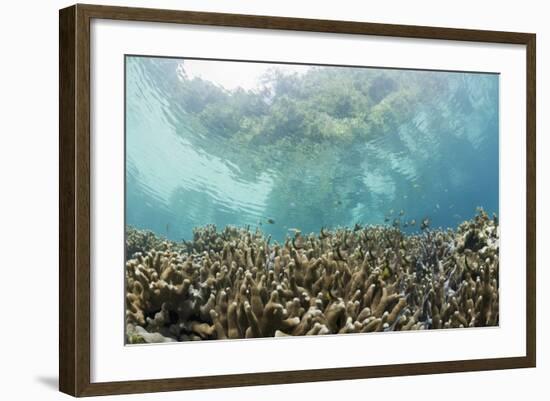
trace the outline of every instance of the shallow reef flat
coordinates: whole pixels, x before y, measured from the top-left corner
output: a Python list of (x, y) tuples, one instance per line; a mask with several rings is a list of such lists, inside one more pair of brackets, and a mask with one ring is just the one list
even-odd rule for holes
[(479, 209), (474, 219), (461, 223), (456, 229), (425, 229), (415, 234), (405, 234), (399, 228), (384, 226), (356, 226), (352, 228), (322, 229), (320, 233), (306, 235), (297, 231), (280, 244), (265, 236), (261, 231), (228, 226), (219, 231), (214, 225), (196, 228), (192, 242), (174, 242), (163, 239), (151, 232), (127, 227), (126, 254), (126, 335), (128, 344), (204, 340), (337, 334), (497, 326), (499, 322), (499, 237), (498, 218)]

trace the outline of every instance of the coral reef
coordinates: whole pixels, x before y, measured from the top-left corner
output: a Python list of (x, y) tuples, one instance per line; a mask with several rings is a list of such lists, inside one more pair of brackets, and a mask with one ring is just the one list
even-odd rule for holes
[(493, 326), (499, 324), (499, 230), (496, 215), (491, 218), (480, 208), (474, 219), (463, 223), (455, 230), (432, 230), (427, 228), (416, 234), (405, 234), (398, 227), (357, 225), (353, 228), (323, 229), (317, 234), (304, 235), (298, 231), (280, 244), (263, 235), (261, 231), (229, 226), (220, 231), (213, 225), (195, 229), (192, 242), (177, 243), (159, 239), (152, 234), (127, 227), (126, 300), (127, 343), (135, 343), (356, 333)]
[(144, 253), (154, 249), (163, 251), (167, 249), (168, 245), (175, 246), (165, 239), (159, 237), (153, 232), (149, 230), (144, 230), (128, 229), (126, 232), (125, 248), (126, 260), (130, 259), (134, 255), (139, 252)]

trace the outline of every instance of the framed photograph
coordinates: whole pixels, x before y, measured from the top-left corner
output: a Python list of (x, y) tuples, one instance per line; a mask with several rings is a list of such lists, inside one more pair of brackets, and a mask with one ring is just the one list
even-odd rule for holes
[(75, 5), (60, 11), (60, 390), (74, 396), (84, 396), (533, 367), (536, 361), (535, 268), (535, 34), (86, 5)]

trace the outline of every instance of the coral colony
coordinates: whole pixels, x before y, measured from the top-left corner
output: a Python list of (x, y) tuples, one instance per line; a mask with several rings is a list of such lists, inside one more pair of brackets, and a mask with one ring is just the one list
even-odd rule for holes
[(461, 223), (456, 230), (431, 229), (427, 220), (420, 232), (407, 234), (398, 227), (357, 225), (353, 228), (323, 229), (318, 233), (304, 234), (297, 230), (282, 243), (277, 243), (257, 229), (229, 226), (219, 230), (213, 225), (195, 228), (193, 241), (175, 242), (166, 240), (149, 231), (141, 231), (128, 226), (126, 244), (126, 305), (127, 343), (144, 343), (357, 333), (494, 326), (499, 325), (499, 234), (498, 219), (479, 209), (474, 219)]

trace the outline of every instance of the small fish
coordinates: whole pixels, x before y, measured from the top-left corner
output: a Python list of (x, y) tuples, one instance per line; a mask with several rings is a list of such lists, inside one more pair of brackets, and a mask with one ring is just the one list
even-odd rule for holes
[(296, 233), (301, 233), (301, 230), (297, 228), (288, 228), (288, 232), (289, 231)]
[(409, 224), (407, 223), (409, 222), (405, 222), (403, 225), (404, 228), (407, 228)]
[(405, 210), (400, 210), (399, 215), (402, 216), (405, 214), (404, 211)]
[(389, 268), (389, 264), (386, 264), (382, 271), (382, 279), (386, 279), (392, 276), (393, 273), (390, 267)]
[(269, 218), (265, 221), (269, 224), (275, 224), (275, 220), (271, 218)]
[(412, 226), (415, 226), (416, 224), (416, 220), (414, 219), (412, 219), (409, 224)]
[(455, 205), (453, 204), (452, 203), (449, 207), (449, 209), (453, 209)]
[(258, 221), (258, 225), (261, 226), (262, 226), (263, 222), (262, 224), (262, 221)]
[(290, 202), (289, 206), (292, 208), (295, 208), (296, 204), (294, 202)]
[(436, 209), (440, 209), (440, 205), (438, 203), (434, 206), (436, 206)]
[(335, 206), (339, 206), (342, 205), (342, 201), (340, 200), (336, 200), (334, 203)]
[(423, 230), (429, 228), (430, 223), (430, 219), (427, 217), (422, 220), (420, 228)]
[(354, 232), (358, 231), (362, 229), (361, 225), (358, 223), (356, 223), (354, 227)]
[(389, 217), (385, 216), (387, 217), (384, 217), (384, 221), (385, 223), (389, 222), (390, 218), (389, 220)]
[(394, 219), (393, 224), (393, 226), (396, 228), (400, 227), (400, 223), (401, 224), (399, 219), (398, 218)]
[(394, 214), (394, 209), (390, 209), (389, 214), (392, 215)]

